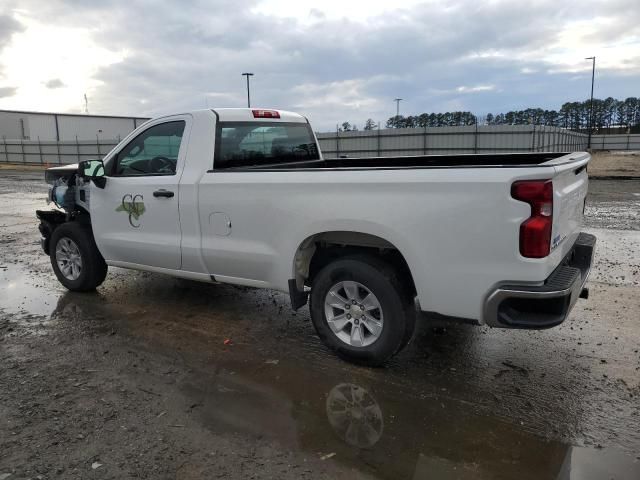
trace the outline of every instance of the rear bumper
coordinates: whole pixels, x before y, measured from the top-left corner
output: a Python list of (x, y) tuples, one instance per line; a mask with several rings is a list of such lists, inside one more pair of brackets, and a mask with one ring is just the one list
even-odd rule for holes
[(533, 286), (529, 285), (506, 284), (498, 286), (487, 298), (484, 308), (484, 322), (490, 326), (505, 328), (536, 329), (548, 328), (558, 325), (565, 320), (575, 303), (580, 296), (590, 271), (595, 250), (596, 236), (581, 232), (572, 249), (542, 285)]

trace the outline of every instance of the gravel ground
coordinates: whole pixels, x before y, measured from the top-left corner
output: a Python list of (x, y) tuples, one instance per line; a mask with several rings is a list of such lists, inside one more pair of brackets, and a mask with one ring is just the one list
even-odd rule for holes
[(292, 314), (286, 296), (276, 292), (190, 282), (157, 275), (112, 268), (105, 284), (92, 294), (67, 293), (56, 281), (47, 258), (40, 252), (34, 210), (42, 207), (46, 188), (39, 173), (0, 170), (0, 480), (31, 478), (163, 478), (377, 478), (400, 479), (425, 478), (640, 479), (640, 181), (592, 180), (587, 212), (587, 231), (598, 235), (597, 261), (589, 281), (591, 299), (579, 302), (565, 324), (547, 331), (513, 331), (444, 323), (426, 317), (420, 322), (415, 341), (383, 370), (354, 367), (329, 354), (314, 334), (306, 308)]
[(640, 178), (640, 151), (597, 151), (592, 154), (592, 160), (589, 165), (589, 174), (593, 177), (629, 177)]

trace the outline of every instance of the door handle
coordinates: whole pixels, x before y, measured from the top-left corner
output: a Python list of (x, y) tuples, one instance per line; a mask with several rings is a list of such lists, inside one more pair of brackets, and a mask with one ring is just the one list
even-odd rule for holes
[(170, 198), (174, 196), (174, 192), (162, 189), (161, 189), (153, 192), (153, 196), (156, 197), (161, 197)]

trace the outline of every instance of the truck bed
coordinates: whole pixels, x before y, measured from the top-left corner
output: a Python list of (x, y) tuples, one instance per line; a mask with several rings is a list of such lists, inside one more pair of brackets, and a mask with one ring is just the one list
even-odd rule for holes
[[(506, 167), (513, 168), (538, 166), (571, 154), (570, 152), (542, 152), (538, 153), (473, 154), (376, 157), (358, 157), (329, 159), (238, 167), (234, 168), (225, 168), (226, 171), (261, 170), (265, 171), (282, 170), (324, 170), (347, 169), (399, 169), (422, 168), (493, 168)], [(45, 171), (45, 178), (47, 183), (52, 184), (60, 177), (67, 177), (77, 172), (77, 164), (49, 168)]]
[(490, 168), (507, 167), (511, 168), (536, 166), (550, 162), (564, 156), (570, 155), (570, 152), (541, 152), (537, 153), (474, 154), (450, 155), (399, 156), (387, 157), (363, 157), (328, 159), (239, 167), (224, 169), (233, 171), (248, 170), (294, 170), (302, 169), (306, 170), (363, 169), (396, 169), (419, 168)]

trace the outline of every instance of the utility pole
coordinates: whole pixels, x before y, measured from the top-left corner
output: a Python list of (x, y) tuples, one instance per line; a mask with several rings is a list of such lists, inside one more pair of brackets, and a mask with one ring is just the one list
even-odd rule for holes
[(242, 76), (246, 76), (247, 92), (247, 107), (249, 108), (251, 107), (250, 98), (250, 82), (249, 77), (254, 75), (255, 74), (248, 72), (244, 72), (246, 73), (242, 73)]
[(592, 57), (586, 57), (587, 60), (592, 60), (592, 79), (591, 86), (590, 105), (588, 133), (588, 144), (587, 149), (590, 150), (591, 148), (591, 144), (593, 125), (593, 97), (594, 87), (595, 69), (595, 65), (596, 57), (594, 56)]
[(85, 114), (87, 114), (89, 113), (88, 106), (88, 99), (86, 93), (84, 95), (85, 110)]
[(394, 100), (396, 103), (396, 117), (400, 116), (399, 115), (399, 109), (400, 101), (404, 100), (401, 98), (395, 98)]

